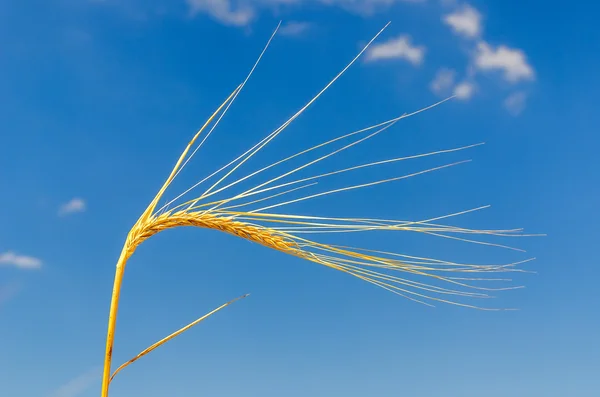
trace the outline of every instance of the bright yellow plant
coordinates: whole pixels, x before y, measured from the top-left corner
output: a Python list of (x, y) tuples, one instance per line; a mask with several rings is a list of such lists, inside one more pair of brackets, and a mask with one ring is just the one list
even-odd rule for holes
[[(246, 79), (237, 87), (194, 136), (180, 156), (166, 181), (129, 232), (117, 263), (109, 316), (101, 397), (107, 397), (110, 383), (116, 374), (131, 363), (235, 301), (230, 301), (149, 347), (111, 373), (113, 346), (121, 285), (127, 261), (142, 242), (161, 231), (181, 226), (191, 226), (219, 230), (285, 253), (341, 271), (420, 303), (435, 301), (477, 308), (481, 307), (452, 301), (452, 297), (484, 298), (491, 289), (473, 285), (472, 282), (485, 279), (480, 276), (472, 277), (471, 273), (491, 273), (513, 271), (518, 263), (503, 265), (473, 265), (357, 248), (324, 244), (301, 237), (304, 233), (335, 233), (377, 231), (410, 231), (474, 242), (455, 235), (523, 235), (520, 229), (506, 230), (474, 230), (444, 225), (434, 222), (467, 212), (478, 210), (484, 207), (421, 221), (319, 217), (276, 213), (267, 211), (289, 204), (321, 196), (380, 184), (407, 178), (463, 163), (453, 163), (393, 178), (321, 192), (244, 211), (239, 210), (314, 185), (316, 180), (366, 167), (463, 150), (475, 145), (363, 164), (348, 168), (285, 182), (278, 181), (375, 136), (400, 120), (433, 107), (438, 104), (339, 137), (299, 152), (222, 186), (223, 181), (276, 137), (315, 101), (357, 60), (383, 31), (385, 26), (341, 72), (337, 75), (313, 98), (287, 121), (253, 147), (170, 202), (157, 209), (159, 203), (168, 187), (212, 132), (244, 86), (273, 38), (275, 31)], [(227, 199), (212, 201), (208, 198), (260, 173), (317, 149), (348, 139), (355, 139), (338, 149)], [(168, 208), (177, 200), (197, 186), (219, 174), (223, 175), (199, 196), (192, 200)], [(394, 272), (417, 276), (425, 276), (448, 285), (448, 287), (422, 283), (390, 274)], [(191, 150), (200, 136), (213, 123), (211, 128), (191, 154)], [(450, 277), (446, 273), (460, 273), (461, 277)], [(510, 287), (495, 290), (518, 288)]]

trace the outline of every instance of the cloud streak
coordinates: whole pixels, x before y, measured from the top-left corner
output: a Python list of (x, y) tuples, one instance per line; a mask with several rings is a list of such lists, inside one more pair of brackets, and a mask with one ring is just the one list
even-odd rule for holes
[(21, 269), (33, 270), (41, 268), (42, 264), (41, 260), (37, 258), (29, 256), (15, 254), (14, 252), (8, 251), (0, 254), (0, 266), (10, 266), (15, 267)]
[(476, 90), (476, 86), (474, 82), (466, 80), (456, 83), (456, 71), (452, 69), (444, 68), (439, 69), (430, 85), (430, 90), (439, 96), (446, 96), (450, 94), (454, 95), (457, 99), (464, 100), (470, 99), (474, 94)]
[[(301, 4), (301, 0), (243, 0), (239, 1), (227, 0), (186, 0), (191, 15), (195, 16), (200, 14), (204, 14), (225, 25), (240, 27), (246, 26), (255, 20), (261, 11), (278, 9), (284, 6), (297, 6)], [(336, 7), (351, 13), (368, 16), (380, 11), (387, 9), (397, 3), (425, 3), (427, 0), (315, 0), (323, 6)]]
[(446, 95), (454, 84), (456, 73), (454, 69), (443, 68), (438, 70), (433, 80), (430, 84), (431, 91), (438, 95)]
[(254, 19), (256, 14), (255, 7), (248, 3), (235, 6), (228, 0), (186, 0), (190, 9), (190, 13), (194, 16), (200, 13), (205, 13), (215, 20), (225, 25), (234, 26), (246, 26)]
[(416, 46), (411, 43), (412, 39), (409, 35), (404, 34), (383, 43), (374, 45), (370, 48), (365, 59), (370, 62), (391, 59), (402, 59), (407, 61), (414, 65), (420, 65), (423, 61), (425, 55), (426, 49), (424, 46)]
[(79, 198), (74, 198), (66, 203), (62, 205), (59, 209), (59, 215), (63, 216), (66, 215), (80, 212), (84, 212), (86, 209), (86, 203), (83, 199)]
[(279, 32), (282, 36), (292, 36), (294, 37), (303, 35), (311, 29), (312, 25), (307, 22), (303, 22), (291, 21), (280, 27)]

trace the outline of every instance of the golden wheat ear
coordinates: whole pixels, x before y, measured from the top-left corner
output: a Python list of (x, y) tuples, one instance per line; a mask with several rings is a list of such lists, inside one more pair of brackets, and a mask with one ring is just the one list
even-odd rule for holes
[[(102, 387), (102, 397), (107, 397), (110, 381), (125, 367), (237, 300), (228, 302), (152, 345), (121, 366), (111, 375), (112, 354), (122, 278), (127, 261), (141, 243), (155, 234), (167, 229), (183, 226), (198, 227), (222, 231), (278, 251), (345, 273), (411, 300), (427, 305), (438, 302), (473, 308), (492, 310), (478, 305), (462, 302), (461, 299), (481, 299), (490, 298), (489, 292), (520, 288), (516, 287), (491, 287), (486, 283), (512, 281), (508, 278), (492, 276), (497, 273), (523, 272), (516, 266), (532, 259), (506, 264), (472, 264), (352, 247), (327, 244), (308, 237), (339, 233), (368, 233), (373, 231), (416, 233), (463, 242), (519, 250), (512, 247), (474, 239), (472, 235), (513, 237), (524, 236), (521, 229), (499, 230), (477, 230), (449, 225), (439, 222), (471, 212), (482, 210), (485, 206), (417, 221), (347, 217), (340, 218), (283, 213), (274, 211), (297, 203), (398, 181), (450, 168), (469, 161), (451, 162), (396, 177), (315, 191), (299, 196), (294, 195), (317, 187), (338, 175), (365, 168), (416, 160), (423, 157), (441, 157), (448, 153), (459, 152), (481, 145), (477, 144), (445, 149), (438, 149), (416, 155), (373, 161), (342, 169), (328, 171), (297, 179), (290, 179), (297, 171), (309, 169), (323, 160), (339, 154), (377, 136), (404, 118), (418, 114), (443, 102), (349, 133), (300, 151), (229, 182), (225, 181), (240, 170), (245, 163), (278, 136), (319, 98), (366, 50), (383, 31), (385, 26), (329, 83), (285, 122), (251, 148), (159, 208), (158, 205), (168, 187), (207, 139), (243, 88), (275, 35), (276, 29), (245, 80), (228, 96), (187, 145), (161, 188), (129, 232), (117, 262), (109, 315)], [(281, 169), (281, 174), (261, 182), (246, 190), (217, 199), (212, 196), (228, 193), (241, 182), (255, 179), (268, 169)], [(289, 160), (301, 158), (326, 147), (328, 152), (291, 170), (283, 170)], [(176, 204), (179, 199), (212, 178), (217, 179), (203, 193), (189, 200)], [(198, 139), (212, 123), (212, 127), (193, 151), (189, 154)]]

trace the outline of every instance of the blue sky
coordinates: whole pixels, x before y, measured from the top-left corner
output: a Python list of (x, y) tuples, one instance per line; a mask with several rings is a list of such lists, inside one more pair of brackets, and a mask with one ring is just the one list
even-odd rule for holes
[(483, 146), (430, 159), (394, 163), (323, 183), (325, 189), (396, 176), (453, 161), (472, 159), (471, 163), (401, 181), (290, 205), (289, 212), (298, 214), (420, 220), (489, 204), (492, 208), (455, 218), (452, 223), (462, 227), (503, 229), (519, 227), (548, 236), (508, 240), (527, 254), (402, 232), (334, 237), (343, 243), (416, 255), (489, 263), (538, 258), (523, 267), (538, 274), (518, 274), (514, 282), (527, 288), (499, 293), (492, 306), (517, 307), (519, 311), (485, 312), (439, 304), (433, 310), (348, 276), (211, 230), (170, 230), (147, 241), (131, 259), (125, 275), (113, 364), (119, 365), (155, 341), (236, 296), (252, 294), (123, 371), (111, 386), (111, 396), (372, 396), (596, 396), (600, 391), (600, 356), (596, 249), (599, 191), (597, 90), (600, 46), (596, 5), (568, 6), (562, 2), (506, 1), (330, 0), (326, 1), (132, 0), (51, 0), (0, 3), (0, 116), (2, 120), (0, 168), (0, 369), (0, 394), (11, 397), (84, 397), (98, 395), (107, 316), (115, 262), (127, 232), (160, 186), (185, 144), (210, 114), (245, 77), (279, 20), (284, 22), (258, 68), (217, 129), (166, 195), (172, 198), (270, 133), (328, 83), (388, 21), (392, 23), (363, 57), (285, 132), (240, 170), (239, 176), (317, 143), (424, 107), (453, 94), (457, 97), (429, 111), (404, 120), (373, 139), (316, 166), (311, 175), (372, 161), (485, 142)]

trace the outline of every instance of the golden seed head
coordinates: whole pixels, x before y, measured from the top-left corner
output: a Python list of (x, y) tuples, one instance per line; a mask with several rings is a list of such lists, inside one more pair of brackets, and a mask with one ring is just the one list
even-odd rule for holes
[(293, 240), (286, 238), (280, 233), (272, 229), (260, 226), (251, 225), (245, 222), (235, 221), (232, 217), (215, 215), (209, 212), (194, 212), (178, 211), (173, 213), (166, 213), (151, 218), (146, 222), (133, 229), (129, 240), (129, 246), (134, 248), (153, 235), (167, 229), (182, 226), (191, 226), (219, 230), (277, 250), (292, 253), (298, 250), (297, 244)]

